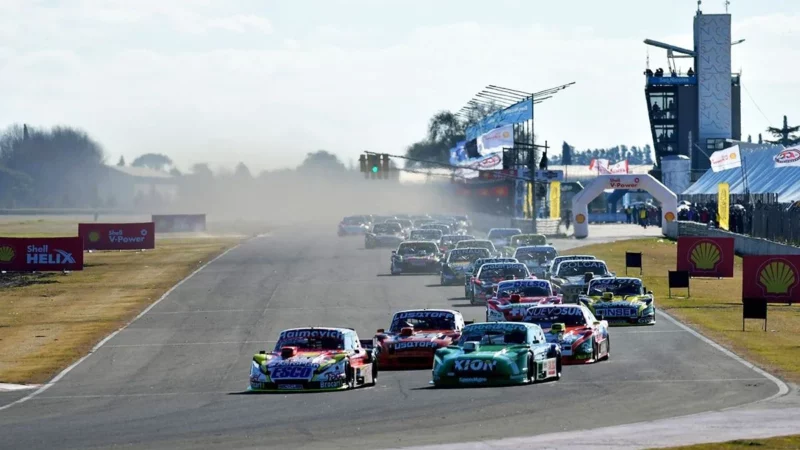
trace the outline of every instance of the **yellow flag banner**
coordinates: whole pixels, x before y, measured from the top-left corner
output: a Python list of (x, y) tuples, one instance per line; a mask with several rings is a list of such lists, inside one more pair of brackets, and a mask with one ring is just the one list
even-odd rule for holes
[(561, 183), (558, 181), (552, 181), (550, 184), (550, 219), (560, 219), (561, 215), (560, 206), (561, 198), (560, 194), (561, 190)]
[(728, 183), (718, 183), (718, 214), (719, 228), (722, 229), (729, 230), (730, 204), (730, 189)]

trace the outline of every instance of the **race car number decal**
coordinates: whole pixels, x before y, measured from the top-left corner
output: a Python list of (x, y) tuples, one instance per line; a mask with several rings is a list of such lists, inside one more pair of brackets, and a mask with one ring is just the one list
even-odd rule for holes
[(287, 366), (289, 367), (280, 366), (273, 369), (271, 376), (272, 380), (287, 379), (305, 379), (310, 377), (314, 369), (312, 367), (304, 366)]

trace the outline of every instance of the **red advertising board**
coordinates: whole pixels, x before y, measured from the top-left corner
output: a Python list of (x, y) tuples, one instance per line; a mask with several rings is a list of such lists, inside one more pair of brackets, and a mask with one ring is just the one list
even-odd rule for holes
[(743, 256), (743, 275), (742, 298), (747, 299), (763, 299), (769, 303), (800, 303), (800, 255), (773, 255), (769, 256)]
[(151, 249), (155, 248), (155, 225), (152, 221), (144, 223), (79, 223), (79, 235), (83, 242), (83, 250), (128, 250)]
[(0, 237), (0, 271), (19, 272), (46, 271), (60, 271), (65, 270), (74, 271), (83, 269), (83, 246), (80, 237), (19, 238)]
[(735, 247), (734, 238), (720, 237), (679, 237), (677, 248), (677, 271), (689, 271), (690, 276), (695, 277), (729, 278), (734, 276), (734, 265)]

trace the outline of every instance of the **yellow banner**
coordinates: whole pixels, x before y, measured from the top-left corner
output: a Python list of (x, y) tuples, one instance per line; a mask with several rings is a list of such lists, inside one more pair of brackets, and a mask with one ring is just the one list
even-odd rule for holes
[(730, 189), (728, 183), (719, 183), (718, 188), (718, 214), (719, 228), (722, 229), (729, 230), (730, 198)]
[(561, 190), (559, 181), (552, 181), (550, 184), (550, 219), (560, 219), (561, 215), (560, 208), (560, 194)]
[(533, 204), (533, 184), (527, 181), (527, 194), (525, 197), (525, 206), (524, 204), (525, 212), (525, 218), (530, 219), (534, 217)]

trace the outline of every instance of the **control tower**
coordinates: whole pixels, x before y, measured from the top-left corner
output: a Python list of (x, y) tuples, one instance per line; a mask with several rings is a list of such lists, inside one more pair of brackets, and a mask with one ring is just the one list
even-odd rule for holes
[[(715, 151), (724, 148), (728, 139), (741, 140), (740, 74), (731, 73), (731, 47), (744, 41), (731, 42), (731, 14), (703, 14), (698, 1), (698, 9), (694, 19), (694, 49), (691, 50), (649, 39), (644, 40), (645, 44), (666, 50), (668, 62), (667, 68), (647, 69), (645, 93), (657, 165), (662, 170), (669, 170), (661, 165), (662, 158), (675, 161), (678, 155), (683, 155), (691, 170), (691, 182), (696, 181), (710, 166), (709, 155)], [(681, 70), (676, 66), (675, 59), (686, 59)]]

